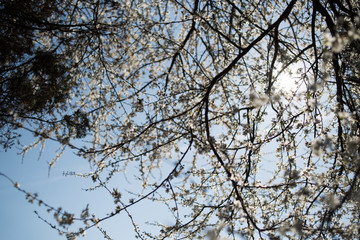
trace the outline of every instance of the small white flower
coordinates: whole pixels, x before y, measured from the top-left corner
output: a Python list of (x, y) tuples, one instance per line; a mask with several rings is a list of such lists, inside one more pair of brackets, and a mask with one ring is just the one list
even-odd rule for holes
[(331, 209), (335, 209), (340, 203), (340, 201), (338, 197), (335, 194), (331, 193), (327, 193), (329, 194), (325, 194), (327, 195), (323, 197), (323, 202), (327, 204), (328, 204)]
[(235, 207), (239, 208), (243, 207), (241, 205), (241, 203), (239, 200), (235, 200), (234, 203)]

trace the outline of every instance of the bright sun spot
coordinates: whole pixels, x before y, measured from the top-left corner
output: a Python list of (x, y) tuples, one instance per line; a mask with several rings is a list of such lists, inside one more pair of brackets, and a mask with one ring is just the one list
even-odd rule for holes
[(280, 73), (277, 77), (277, 78), (275, 86), (276, 86), (281, 90), (288, 93), (301, 91), (304, 87), (304, 85), (302, 77), (304, 71), (303, 67), (301, 63), (296, 63), (287, 67), (287, 69)]

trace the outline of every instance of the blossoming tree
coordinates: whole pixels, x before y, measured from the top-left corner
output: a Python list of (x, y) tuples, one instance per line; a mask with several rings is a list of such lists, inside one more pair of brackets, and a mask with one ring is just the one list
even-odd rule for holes
[[(156, 222), (152, 232), (144, 231), (134, 223), (136, 236), (141, 239), (198, 239), (242, 238), (279, 239), (283, 236), (295, 239), (332, 239), (336, 238), (353, 239), (359, 235), (360, 120), (359, 115), (360, 95), (360, 4), (352, 0), (275, 0), (271, 1), (209, 0), (77, 0), (48, 0), (36, 1), (8, 0), (1, 3), (1, 42), (10, 46), (1, 50), (1, 101), (0, 116), (3, 146), (10, 147), (20, 129), (34, 133), (36, 140), (31, 146), (24, 146), (24, 151), (47, 141), (58, 141), (62, 152), (70, 148), (91, 165), (96, 171), (72, 174), (86, 178), (94, 185), (93, 190), (104, 189), (114, 200), (112, 212), (105, 216), (92, 215), (91, 208), (86, 208), (78, 215), (43, 204), (52, 215), (41, 217), (69, 239), (73, 239), (116, 215), (131, 214), (132, 207), (142, 201), (159, 202), (167, 206), (173, 217), (173, 224)], [(141, 183), (142, 189), (129, 198), (122, 193), (123, 187), (111, 179), (130, 169), (137, 169), (136, 181)], [(11, 32), (19, 45), (13, 46), (7, 37)], [(31, 201), (42, 201), (35, 195), (27, 193)], [(111, 239), (106, 230), (99, 227), (105, 237)], [(49, 165), (56, 164), (59, 154)], [(27, 192), (15, 184), (20, 191)]]

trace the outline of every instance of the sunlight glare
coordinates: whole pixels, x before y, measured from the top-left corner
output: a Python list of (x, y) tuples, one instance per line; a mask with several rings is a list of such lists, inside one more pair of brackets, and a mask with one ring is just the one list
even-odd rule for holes
[(276, 84), (279, 89), (280, 90), (286, 93), (298, 92), (301, 88), (302, 82), (302, 77), (303, 69), (301, 64), (300, 63), (296, 63), (291, 65), (277, 76)]

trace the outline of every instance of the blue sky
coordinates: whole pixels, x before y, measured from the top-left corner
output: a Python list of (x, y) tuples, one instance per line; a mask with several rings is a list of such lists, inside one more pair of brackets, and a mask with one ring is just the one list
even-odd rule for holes
[[(104, 216), (113, 210), (113, 200), (108, 193), (101, 189), (95, 192), (89, 192), (81, 190), (90, 186), (91, 181), (80, 178), (76, 178), (69, 176), (64, 176), (63, 172), (76, 170), (81, 171), (89, 171), (89, 165), (86, 160), (78, 158), (70, 151), (66, 152), (48, 173), (48, 164), (56, 154), (56, 147), (52, 144), (48, 144), (39, 158), (38, 149), (31, 150), (23, 159), (21, 155), (18, 155), (19, 149), (14, 148), (5, 152), (2, 148), (0, 154), (0, 172), (1, 172), (20, 184), (20, 187), (29, 192), (38, 194), (41, 200), (54, 207), (59, 207), (79, 215), (89, 202), (90, 212), (99, 213), (99, 217)], [(44, 208), (40, 208), (35, 204), (28, 203), (23, 193), (14, 188), (12, 183), (2, 176), (0, 176), (0, 238), (8, 240), (19, 240), (28, 239), (47, 240), (66, 239), (65, 236), (59, 236), (57, 232), (37, 217), (33, 210), (38, 211), (44, 218), (54, 223), (52, 215), (47, 213)], [(135, 239), (133, 228), (129, 218), (124, 211), (121, 214), (101, 224), (109, 233), (113, 239)], [(153, 203), (145, 202), (135, 205), (129, 209), (135, 221), (140, 222), (148, 221), (153, 216), (161, 214), (161, 209)], [(89, 230), (83, 239), (93, 240), (98, 239), (104, 239), (98, 230), (95, 228)], [(129, 182), (122, 185), (131, 186)], [(166, 213), (163, 218), (166, 222)], [(27, 140), (32, 139), (29, 136)]]
[[(0, 172), (1, 172), (20, 184), (21, 188), (29, 192), (39, 194), (40, 199), (55, 208), (60, 207), (78, 216), (89, 202), (90, 212), (96, 212), (98, 217), (103, 217), (114, 209), (113, 200), (105, 190), (101, 189), (95, 192), (81, 190), (93, 186), (90, 179), (77, 178), (70, 176), (64, 176), (64, 172), (70, 171), (83, 172), (91, 171), (87, 161), (78, 157), (69, 149), (51, 169), (50, 175), (48, 165), (56, 154), (57, 145), (49, 141), (45, 146), (44, 150), (39, 158), (39, 147), (29, 151), (24, 158), (18, 154), (21, 149), (14, 147), (6, 152), (0, 151)], [(65, 236), (59, 236), (57, 232), (37, 217), (33, 210), (38, 211), (45, 219), (54, 223), (54, 218), (43, 209), (34, 204), (28, 203), (23, 193), (14, 188), (12, 183), (0, 175), (0, 239), (13, 240), (33, 239), (42, 240), (49, 240), (66, 239)], [(173, 224), (166, 206), (149, 201), (145, 201), (128, 208), (135, 221), (140, 224), (141, 229), (149, 229), (156, 232), (156, 228), (142, 223), (156, 219), (161, 222), (169, 225)], [(130, 219), (125, 212), (99, 225), (105, 228), (114, 240), (123, 239), (129, 240), (136, 239)], [(130, 168), (125, 179), (121, 172), (110, 184), (119, 187), (121, 193), (126, 196), (125, 189), (135, 192), (141, 192), (141, 188), (131, 181), (132, 176), (139, 173)], [(85, 237), (80, 239), (92, 240), (103, 239), (103, 237), (95, 227), (88, 231)], [(23, 142), (29, 143), (35, 139), (28, 134), (24, 133)], [(271, 170), (270, 163), (265, 161), (261, 168)], [(168, 169), (163, 169), (163, 177)], [(266, 157), (271, 159), (271, 154)], [(146, 194), (149, 190), (142, 193)]]

